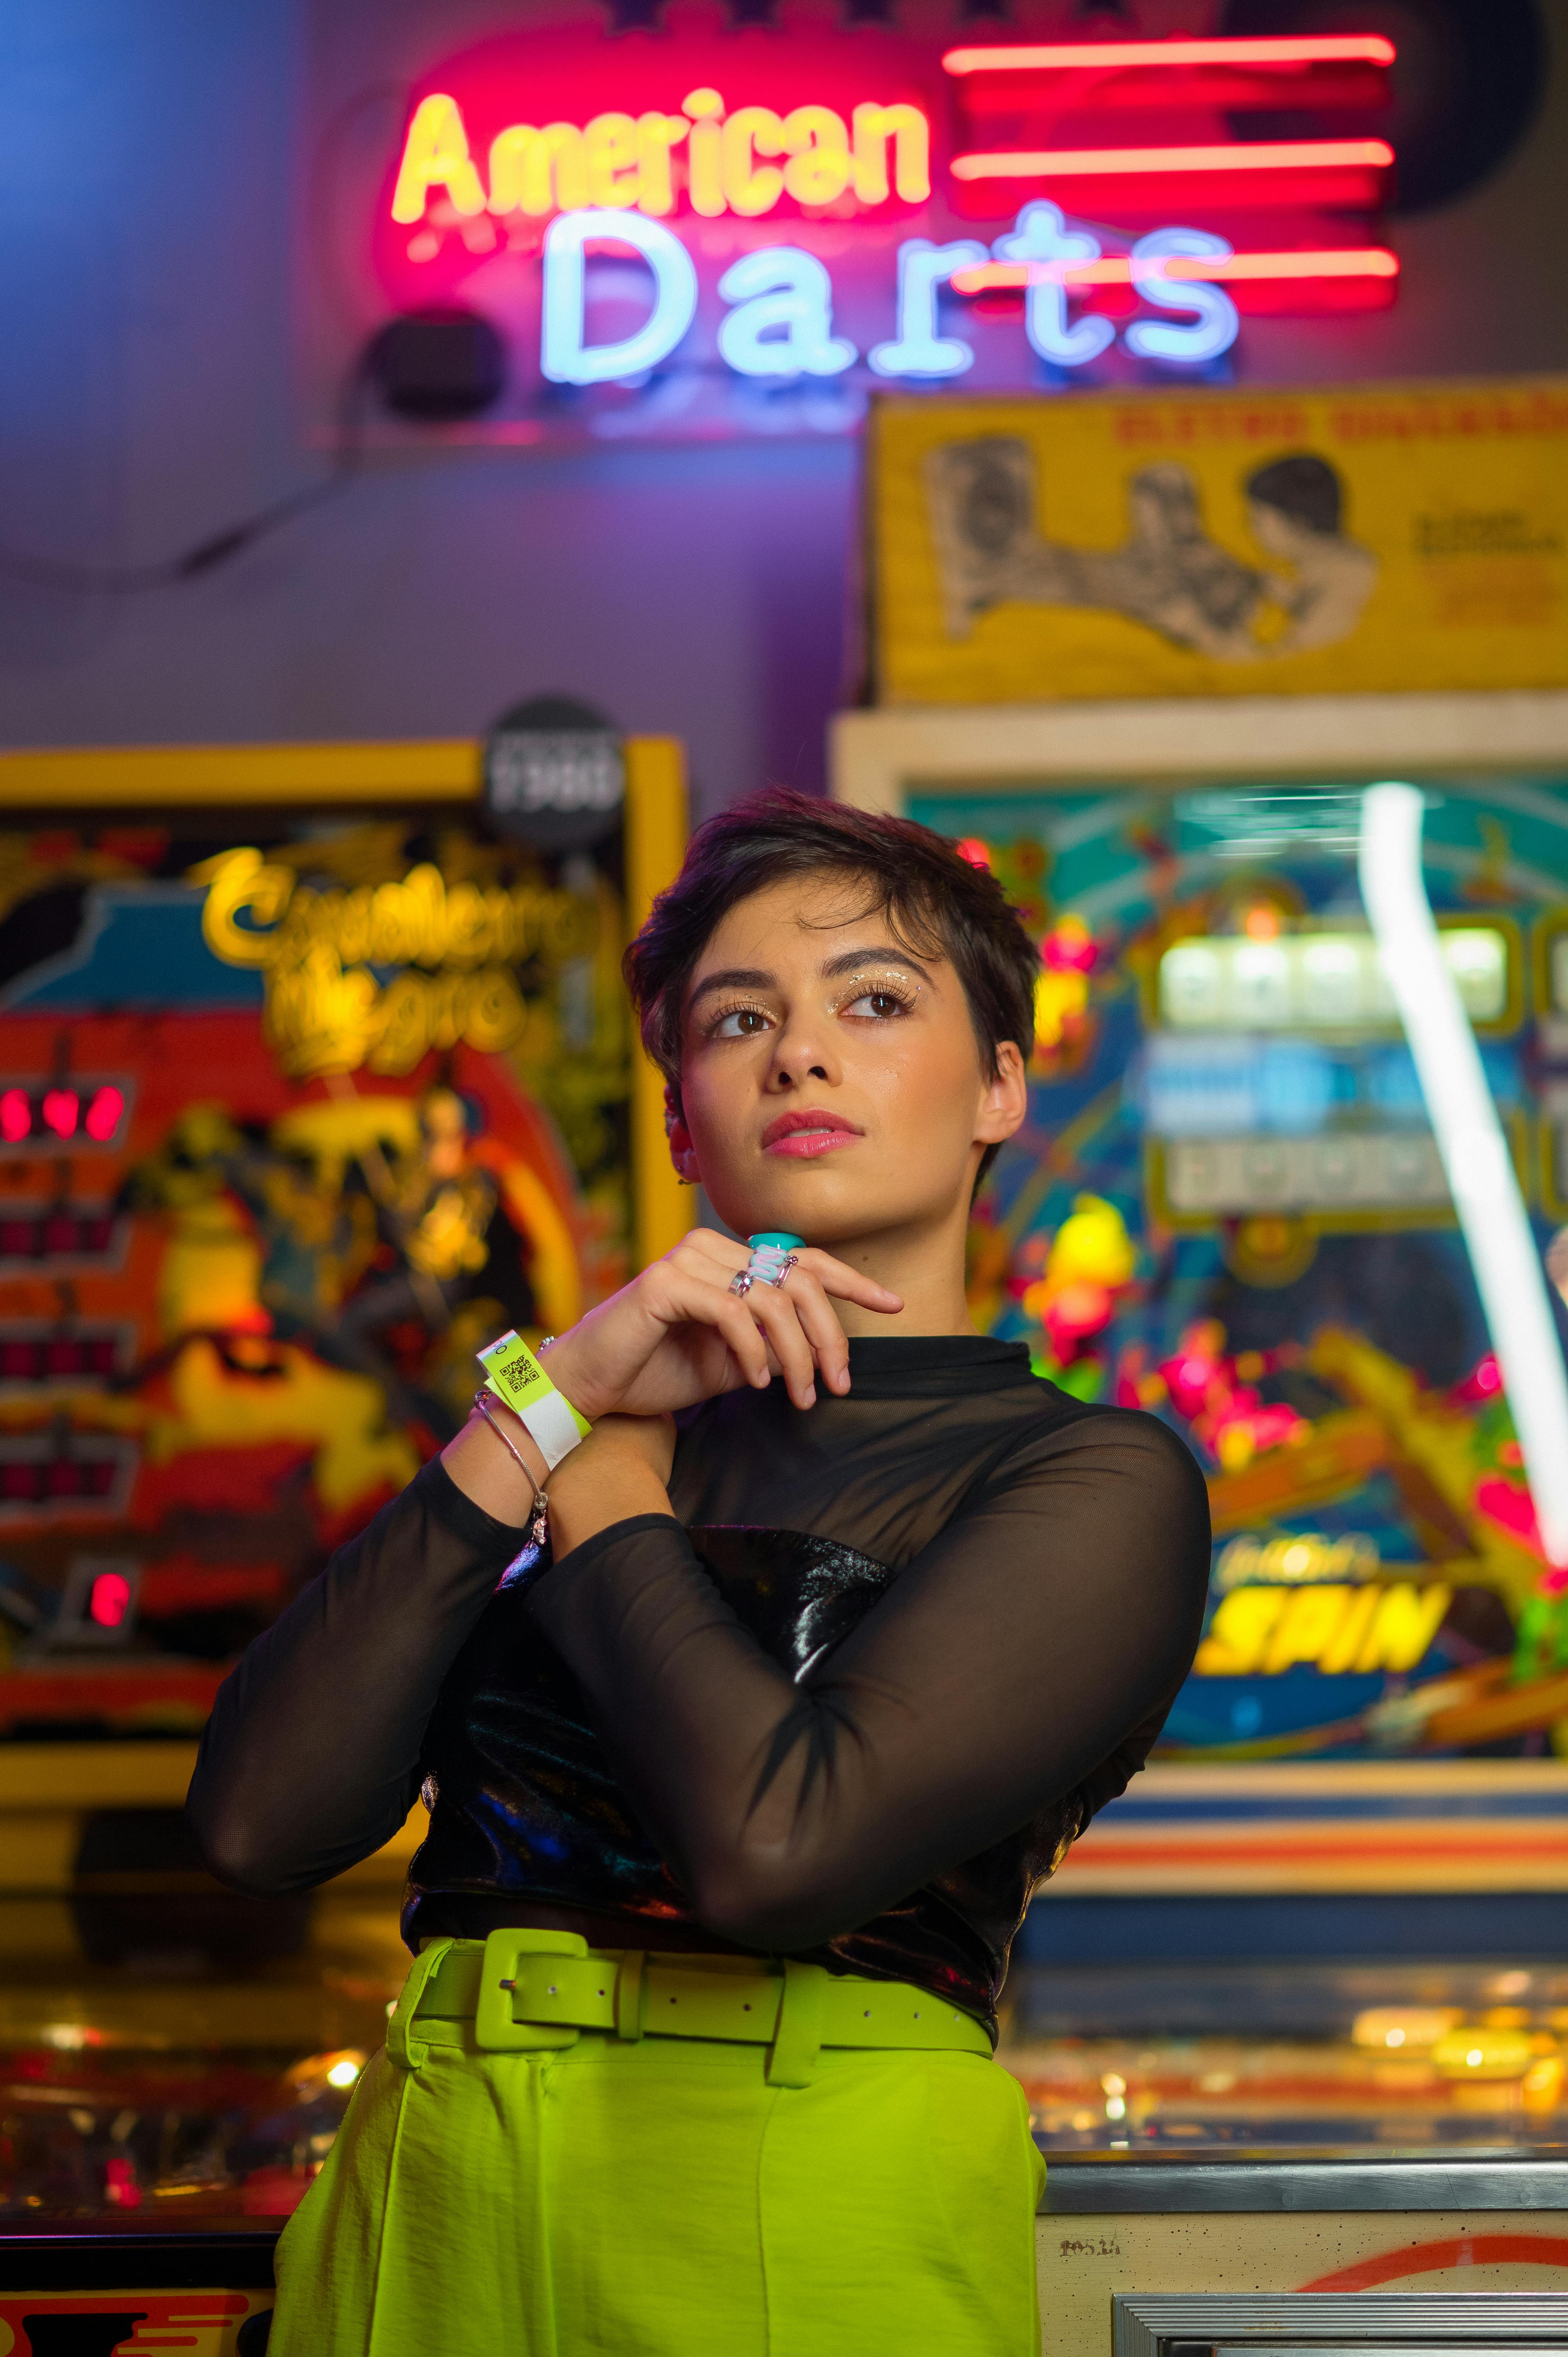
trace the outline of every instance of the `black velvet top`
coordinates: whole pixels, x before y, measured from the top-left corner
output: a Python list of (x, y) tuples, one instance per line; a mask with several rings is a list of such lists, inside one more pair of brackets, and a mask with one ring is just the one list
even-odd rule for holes
[(412, 1865), (403, 1927), (411, 1946), (437, 1932), (480, 1937), (498, 1925), (589, 1918), (601, 1944), (724, 1945), (808, 1956), (841, 1971), (912, 1981), (990, 2019), (1028, 1899), (1088, 1820), (1141, 1766), (1193, 1658), (1209, 1566), (1205, 1484), (1185, 1446), (1151, 1415), (1087, 1407), (1030, 1373), (1024, 1346), (950, 1337), (852, 1341), (850, 1395), (795, 1409), (781, 1384), (725, 1394), (682, 1417), (666, 1515), (622, 1521), (552, 1566), (467, 1499), (435, 1461), (337, 1556), (224, 1682), (202, 1745), (188, 1810), (213, 1869), (247, 1889), (279, 1893), (325, 1880), (389, 1839), (423, 1788), (431, 1826)]

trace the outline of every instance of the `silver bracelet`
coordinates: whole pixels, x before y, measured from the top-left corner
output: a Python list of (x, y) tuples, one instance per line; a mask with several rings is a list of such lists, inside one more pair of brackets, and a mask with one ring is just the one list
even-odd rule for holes
[(533, 1500), (527, 1528), (537, 1544), (541, 1542), (548, 1507), (546, 1491), (538, 1482), (525, 1458), (496, 1416), (486, 1388), (481, 1386), (476, 1393), (474, 1405), (509, 1452), (530, 1483)]

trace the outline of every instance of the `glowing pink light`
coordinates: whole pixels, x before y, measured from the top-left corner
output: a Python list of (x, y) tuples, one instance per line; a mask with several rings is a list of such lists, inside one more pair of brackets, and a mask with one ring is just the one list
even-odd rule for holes
[(94, 1624), (106, 1629), (118, 1629), (124, 1623), (131, 1602), (131, 1585), (123, 1574), (116, 1572), (102, 1572), (94, 1578), (90, 1594), (89, 1615)]
[(80, 1099), (74, 1091), (59, 1087), (47, 1090), (42, 1100), (41, 1113), (44, 1125), (63, 1141), (76, 1135), (80, 1114)]
[(1206, 65), (1308, 65), (1319, 63), (1369, 63), (1385, 67), (1394, 62), (1394, 43), (1380, 35), (1239, 38), (955, 48), (942, 57), (944, 70), (957, 77), (993, 71), (1045, 71), (1139, 68), (1178, 68)]
[(1348, 167), (1385, 168), (1393, 163), (1393, 150), (1383, 139), (1277, 142), (1252, 145), (1044, 151), (1005, 151), (960, 156), (951, 166), (955, 178), (1111, 177), (1217, 172), (1241, 173), (1314, 170)]
[(87, 1133), (95, 1142), (107, 1143), (113, 1137), (124, 1108), (124, 1093), (118, 1088), (111, 1084), (101, 1088), (94, 1094), (88, 1108), (83, 1125)]
[(22, 1089), (14, 1087), (0, 1092), (0, 1137), (7, 1144), (20, 1143), (30, 1135), (32, 1125), (31, 1107), (27, 1092)]

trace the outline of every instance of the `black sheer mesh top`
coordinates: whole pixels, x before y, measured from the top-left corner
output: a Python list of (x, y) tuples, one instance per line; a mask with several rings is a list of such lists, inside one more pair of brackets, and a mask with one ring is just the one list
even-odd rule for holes
[(1028, 1899), (1096, 1809), (1121, 1792), (1144, 1760), (1196, 1648), (1208, 1570), (1208, 1521), (1203, 1480), (1180, 1440), (1149, 1415), (1087, 1407), (1030, 1373), (1024, 1346), (945, 1336), (852, 1341), (852, 1393), (798, 1411), (781, 1386), (734, 1392), (683, 1416), (670, 1491), (673, 1512), (623, 1521), (551, 1566), (467, 1499), (435, 1461), (347, 1546), (246, 1655), (220, 1689), (192, 1783), (188, 1813), (213, 1869), (244, 1889), (274, 1894), (319, 1883), (390, 1839), (422, 1789), (431, 1822), (410, 1874), (403, 1926), (407, 1941), (581, 1916), (605, 1945), (723, 1945), (811, 1957), (837, 1970), (913, 1981), (989, 2019)]

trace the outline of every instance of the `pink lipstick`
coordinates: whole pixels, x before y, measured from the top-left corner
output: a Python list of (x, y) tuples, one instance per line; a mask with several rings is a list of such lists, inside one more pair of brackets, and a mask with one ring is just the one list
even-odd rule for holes
[(865, 1135), (860, 1129), (835, 1114), (815, 1109), (804, 1109), (779, 1115), (765, 1128), (761, 1142), (764, 1153), (795, 1158), (814, 1158)]

